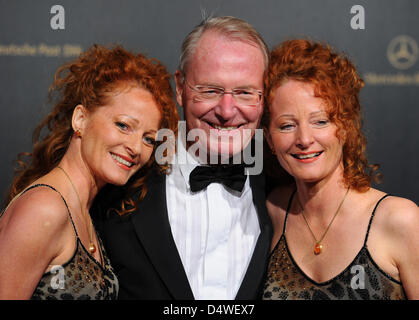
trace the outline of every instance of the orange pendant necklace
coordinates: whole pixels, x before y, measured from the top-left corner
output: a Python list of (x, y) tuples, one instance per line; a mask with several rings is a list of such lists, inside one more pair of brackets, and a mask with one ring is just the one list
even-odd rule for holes
[(89, 243), (88, 250), (90, 254), (92, 254), (96, 252), (96, 247), (93, 241), (93, 233), (92, 228), (93, 230), (93, 224), (91, 219), (90, 214), (83, 211), (82, 204), (78, 193), (70, 177), (67, 173), (62, 167), (58, 166), (57, 166), (65, 175), (69, 181), (78, 199), (81, 213), (84, 217), (85, 222), (87, 230), (89, 237)]
[(316, 245), (314, 247), (314, 254), (317, 255), (321, 253), (323, 246), (321, 243), (316, 242)]
[(305, 216), (303, 206), (302, 206), (298, 196), (297, 197), (298, 202), (300, 207), (301, 208), (303, 217), (306, 224), (315, 241), (314, 249), (313, 251), (315, 255), (319, 255), (322, 251), (324, 247), (323, 246), (322, 242), (327, 233), (329, 229), (336, 217), (339, 212), (342, 205), (349, 191), (349, 186), (348, 188), (333, 217), (320, 239), (318, 241), (312, 230)]

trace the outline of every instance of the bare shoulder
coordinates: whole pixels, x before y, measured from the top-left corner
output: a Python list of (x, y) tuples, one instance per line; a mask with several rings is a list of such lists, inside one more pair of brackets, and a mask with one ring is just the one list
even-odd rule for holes
[(0, 231), (19, 231), (19, 235), (27, 230), (33, 236), (39, 233), (40, 235), (47, 236), (52, 233), (60, 232), (68, 222), (68, 211), (64, 202), (59, 193), (47, 187), (40, 186), (27, 191), (12, 202), (12, 203), (4, 213), (0, 226)]
[(48, 267), (56, 258), (62, 254), (68, 229), (68, 217), (67, 208), (60, 195), (55, 191), (47, 187), (40, 186), (29, 190), (19, 196), (12, 202), (4, 213), (0, 220), (0, 298), (13, 299), (30, 298), (37, 284)]
[(394, 227), (403, 227), (409, 229), (414, 226), (417, 229), (419, 221), (419, 209), (417, 205), (412, 201), (408, 199), (400, 197), (393, 196), (389, 196), (382, 201), (377, 209), (386, 222), (386, 225)]
[(381, 264), (383, 270), (401, 281), (406, 294), (409, 299), (419, 299), (419, 280), (417, 276), (417, 271), (419, 268), (419, 211), (418, 207), (414, 202), (404, 198), (392, 196), (384, 199), (377, 208), (376, 213), (377, 240), (375, 244), (379, 243), (375, 251), (377, 259), (376, 262)]
[(414, 241), (419, 241), (419, 234), (417, 231), (419, 228), (419, 210), (417, 205), (412, 201), (405, 198), (394, 196), (389, 196), (382, 200), (377, 207), (374, 220), (376, 225), (388, 239), (392, 239), (396, 244), (400, 244), (402, 248), (407, 243)]

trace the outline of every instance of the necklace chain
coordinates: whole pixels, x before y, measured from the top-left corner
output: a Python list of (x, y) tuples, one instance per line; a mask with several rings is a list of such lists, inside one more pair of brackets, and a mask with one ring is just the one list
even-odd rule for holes
[(314, 252), (316, 255), (320, 254), (322, 249), (323, 249), (322, 241), (326, 235), (332, 224), (338, 214), (343, 203), (349, 191), (349, 186), (348, 188), (333, 217), (326, 229), (319, 240), (318, 241), (308, 222), (304, 213), (304, 209), (300, 201), (298, 196), (297, 195), (297, 200), (300, 207), (302, 211), (302, 213), (304, 220), (316, 243), (315, 245)]
[[(80, 207), (80, 210), (83, 216), (86, 223), (86, 227), (88, 232), (89, 238), (89, 245), (88, 250), (91, 254), (95, 252), (96, 248), (93, 241), (93, 236), (92, 227), (93, 227), (91, 219), (88, 218), (82, 207), (82, 203), (79, 195), (77, 190), (74, 185), (70, 177), (67, 173), (61, 166), (57, 166), (65, 175), (69, 181), (78, 199)], [(88, 219), (90, 223), (87, 222)]]

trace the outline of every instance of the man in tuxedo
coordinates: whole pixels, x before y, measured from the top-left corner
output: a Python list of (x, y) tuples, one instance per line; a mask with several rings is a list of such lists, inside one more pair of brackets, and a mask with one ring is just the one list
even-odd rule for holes
[[(270, 245), (272, 229), (265, 205), (265, 185), (263, 175), (246, 175), (243, 165), (231, 164), (233, 158), (250, 145), (250, 141), (259, 125), (263, 109), (263, 80), (268, 62), (268, 50), (260, 35), (248, 23), (233, 17), (217, 17), (206, 20), (192, 30), (183, 43), (179, 69), (175, 72), (176, 100), (183, 109), (186, 122), (186, 143), (177, 144), (176, 160), (169, 175), (153, 174), (147, 181), (147, 196), (140, 202), (136, 211), (123, 218), (114, 215), (96, 223), (120, 283), (119, 299), (258, 299), (261, 292)], [(190, 138), (195, 131), (202, 139)]]

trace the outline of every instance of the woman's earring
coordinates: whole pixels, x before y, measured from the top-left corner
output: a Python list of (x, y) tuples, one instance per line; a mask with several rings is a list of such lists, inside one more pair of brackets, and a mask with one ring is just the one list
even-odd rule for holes
[(81, 138), (81, 134), (80, 130), (76, 130), (75, 133), (75, 135), (79, 138)]

